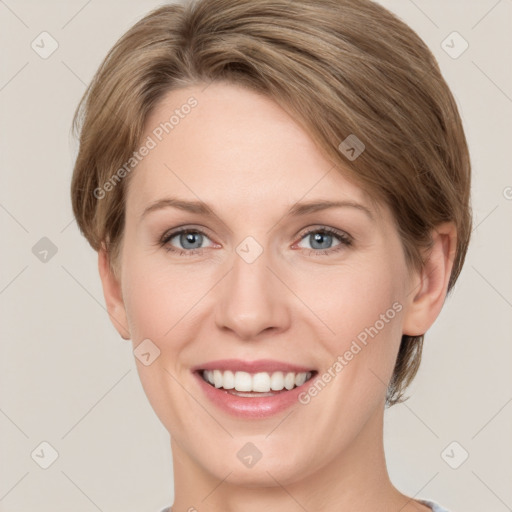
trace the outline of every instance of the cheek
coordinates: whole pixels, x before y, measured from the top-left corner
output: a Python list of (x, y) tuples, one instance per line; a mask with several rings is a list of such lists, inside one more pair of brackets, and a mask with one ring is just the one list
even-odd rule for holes
[[(297, 286), (297, 293), (311, 308), (312, 312), (324, 321), (334, 338), (346, 339), (348, 335), (353, 336), (376, 322), (396, 301), (400, 301), (402, 296), (400, 283), (401, 279), (386, 262), (370, 263), (361, 262), (356, 265), (333, 267), (315, 273), (313, 279), (309, 274), (306, 279), (298, 278), (296, 282)], [(390, 315), (395, 317), (394, 312)]]
[(173, 425), (173, 429), (184, 432), (187, 426), (183, 423), (183, 411), (192, 410), (196, 411), (197, 405), (189, 395), (183, 392), (182, 383), (188, 376), (183, 373), (182, 360), (189, 344), (189, 340), (194, 338), (198, 324), (194, 319), (194, 314), (199, 311), (200, 301), (206, 290), (201, 278), (184, 265), (156, 264), (156, 259), (135, 254), (124, 260), (123, 271), (123, 296), (134, 349), (144, 340), (148, 339), (158, 347), (159, 355), (150, 365), (146, 366), (137, 361), (137, 369), (142, 386), (153, 409), (164, 425)]
[[(333, 425), (340, 425), (340, 418), (351, 418), (350, 422), (343, 425), (347, 432), (339, 437), (343, 441), (332, 440), (332, 450), (338, 449), (337, 442), (347, 442), (368, 419), (383, 402), (386, 393), (387, 383), (391, 377), (401, 337), (403, 298), (401, 279), (401, 268), (389, 260), (382, 259), (378, 261), (363, 261), (349, 268), (339, 268), (334, 272), (326, 272), (324, 277), (317, 273), (315, 281), (318, 286), (310, 289), (308, 300), (315, 305), (315, 312), (333, 332), (319, 337), (321, 345), (318, 351), (323, 353), (318, 385), (313, 382), (301, 398), (301, 403), (311, 405), (313, 417), (322, 418), (320, 430)], [(322, 325), (316, 319), (315, 326)], [(335, 408), (328, 406), (335, 403)]]
[[(337, 381), (345, 387), (355, 386), (360, 391), (371, 381), (375, 386), (373, 392), (380, 394), (384, 385), (368, 371), (371, 370), (385, 382), (391, 377), (402, 333), (403, 287), (403, 268), (390, 258), (383, 258), (378, 261), (361, 261), (351, 267), (340, 267), (333, 272), (332, 268), (315, 275), (314, 286), (304, 287), (299, 292), (306, 303), (314, 305), (314, 313), (329, 330), (321, 329), (328, 334), (321, 337), (327, 357), (325, 363), (326, 368), (332, 367), (341, 355), (341, 363), (331, 370), (341, 377)], [(321, 325), (316, 319), (316, 325)]]
[(125, 264), (124, 286), (123, 292), (126, 311), (132, 334), (139, 339), (149, 338), (162, 341), (164, 337), (173, 337), (173, 331), (179, 330), (182, 325), (189, 323), (200, 300), (212, 286), (207, 272), (199, 272), (185, 265), (159, 264), (149, 258), (133, 258)]

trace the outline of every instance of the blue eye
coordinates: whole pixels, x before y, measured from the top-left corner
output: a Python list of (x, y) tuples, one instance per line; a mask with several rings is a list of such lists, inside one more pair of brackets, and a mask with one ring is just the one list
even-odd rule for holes
[[(200, 230), (188, 228), (183, 228), (172, 232), (164, 234), (159, 243), (166, 251), (188, 256), (202, 254), (204, 248), (213, 247), (213, 243), (205, 247), (202, 245), (204, 241), (209, 239), (205, 233)], [(327, 227), (322, 227), (309, 230), (301, 236), (301, 240), (309, 238), (311, 248), (303, 248), (308, 250), (309, 255), (327, 255), (341, 250), (352, 244), (352, 238), (346, 233)], [(338, 243), (332, 246), (333, 240), (338, 240)], [(177, 248), (175, 244), (179, 244)], [(173, 240), (176, 240), (173, 244)]]
[[(192, 255), (203, 252), (201, 247), (203, 240), (208, 237), (202, 232), (198, 230), (186, 229), (182, 229), (163, 236), (161, 243), (169, 252), (177, 252), (181, 255)], [(171, 243), (171, 241), (176, 238), (177, 239), (182, 248), (182, 249), (174, 247)]]
[[(329, 227), (314, 228), (303, 234), (301, 240), (308, 239), (312, 249), (307, 248), (310, 255), (327, 255), (331, 253), (339, 251), (346, 247), (350, 246), (352, 243), (352, 238), (347, 234)], [(339, 243), (333, 246), (332, 245), (333, 239), (337, 239)]]

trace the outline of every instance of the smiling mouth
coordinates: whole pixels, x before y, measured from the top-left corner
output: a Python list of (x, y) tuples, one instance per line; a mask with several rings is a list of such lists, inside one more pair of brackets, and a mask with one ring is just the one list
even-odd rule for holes
[(303, 385), (314, 377), (318, 372), (313, 370), (306, 372), (284, 372), (280, 371), (251, 373), (243, 371), (203, 370), (197, 371), (201, 378), (211, 386), (237, 396), (246, 397), (258, 397), (273, 396), (277, 394), (286, 392)]

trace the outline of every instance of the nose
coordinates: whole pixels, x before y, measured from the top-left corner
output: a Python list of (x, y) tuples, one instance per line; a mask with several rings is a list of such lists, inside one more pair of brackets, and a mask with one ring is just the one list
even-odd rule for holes
[(233, 267), (218, 288), (218, 299), (216, 303), (215, 321), (218, 328), (224, 331), (228, 330), (236, 334), (239, 339), (247, 341), (261, 338), (264, 334), (277, 333), (288, 329), (290, 321), (290, 314), (288, 302), (290, 293), (284, 284), (276, 276), (276, 270), (270, 267), (268, 254), (264, 251), (255, 261), (249, 263), (236, 253), (234, 254)]

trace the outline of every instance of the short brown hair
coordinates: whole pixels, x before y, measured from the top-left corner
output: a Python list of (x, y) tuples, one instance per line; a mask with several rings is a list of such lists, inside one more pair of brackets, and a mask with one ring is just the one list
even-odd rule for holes
[[(369, 0), (202, 0), (168, 5), (153, 10), (125, 33), (108, 53), (78, 105), (73, 122), (75, 133), (80, 132), (80, 144), (71, 184), (72, 206), (79, 228), (95, 250), (106, 244), (115, 274), (124, 226), (125, 191), (131, 175), (122, 180), (100, 200), (94, 192), (112, 177), (138, 147), (148, 116), (167, 92), (192, 85), (220, 80), (243, 85), (274, 99), (300, 123), (330, 159), (363, 188), (391, 209), (409, 265), (422, 267), (422, 249), (429, 247), (431, 229), (445, 221), (453, 221), (457, 229), (456, 255), (448, 287), (451, 291), (463, 264), (471, 232), (470, 187), (470, 159), (458, 108), (432, 53), (416, 33), (385, 8)], [(403, 400), (403, 392), (418, 371), (424, 337), (403, 335), (386, 402), (389, 406)], [(365, 150), (353, 161), (338, 148), (349, 135), (354, 135), (365, 144)]]

